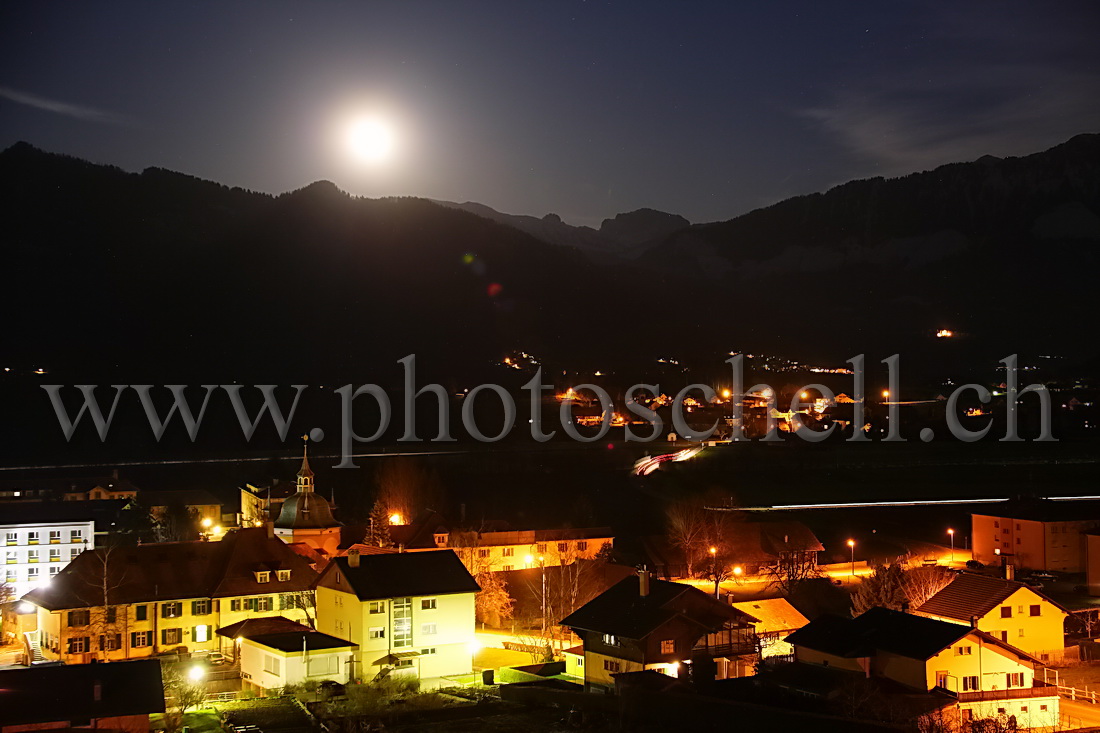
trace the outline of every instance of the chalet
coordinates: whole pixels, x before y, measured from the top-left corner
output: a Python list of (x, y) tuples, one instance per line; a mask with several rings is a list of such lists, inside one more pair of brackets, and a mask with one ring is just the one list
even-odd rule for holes
[(609, 691), (615, 687), (614, 674), (646, 670), (655, 670), (674, 677), (687, 676), (693, 665), (699, 665), (698, 675), (706, 675), (705, 669), (713, 663), (718, 679), (739, 676), (759, 651), (752, 625), (757, 619), (691, 586), (654, 579), (644, 570), (636, 575), (624, 579), (559, 622), (582, 638), (583, 662), (573, 665), (579, 671), (582, 667), (585, 689), (591, 691)]
[(234, 530), (218, 542), (189, 542), (150, 544), (133, 547), (100, 547), (77, 556), (47, 587), (36, 588), (22, 598), (37, 608), (37, 629), (24, 635), (28, 660), (62, 660), (69, 664), (137, 658), (173, 651), (232, 653), (232, 647), (215, 634), (218, 629), (249, 617), (282, 614), (304, 621), (312, 611), (312, 586), (316, 576), (308, 561), (275, 537), (271, 527)]
[(331, 636), (349, 640), (358, 646), (353, 677), (357, 679), (372, 679), (393, 674), (415, 676), (425, 681), (444, 676), (471, 672), (475, 624), (474, 595), (481, 589), (452, 550), (361, 555), (354, 551), (329, 563), (316, 582), (318, 630)]
[(783, 597), (731, 603), (733, 607), (746, 614), (757, 619), (752, 625), (760, 642), (761, 657), (786, 656), (792, 654), (793, 650), (785, 640), (789, 634), (808, 624), (808, 619)]
[(123, 733), (146, 733), (150, 728), (149, 714), (165, 712), (160, 662), (156, 660), (140, 660), (111, 664), (54, 665), (0, 669), (0, 733), (21, 733), (46, 729), (69, 730), (93, 729)]
[(1015, 718), (1011, 729), (1052, 726), (1059, 722), (1059, 701), (1057, 688), (1034, 678), (1040, 660), (1014, 646), (976, 628), (876, 607), (853, 619), (829, 615), (821, 616), (786, 638), (793, 647), (796, 663), (818, 668), (846, 671), (858, 677), (888, 680), (913, 691), (942, 697), (942, 709), (962, 722), (999, 718)]
[(1061, 660), (1064, 648), (1064, 623), (1069, 614), (1067, 609), (1041, 592), (1022, 583), (970, 573), (958, 575), (946, 586), (913, 611), (918, 615), (958, 624), (971, 625), (1044, 661)]

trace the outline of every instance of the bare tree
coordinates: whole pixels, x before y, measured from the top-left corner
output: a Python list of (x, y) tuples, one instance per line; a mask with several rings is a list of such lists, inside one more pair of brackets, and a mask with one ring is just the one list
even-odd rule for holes
[(284, 610), (298, 610), (302, 611), (307, 625), (312, 629), (316, 630), (317, 626), (317, 620), (316, 597), (314, 590), (302, 590), (298, 591), (293, 591), (281, 594), (281, 604)]
[(948, 569), (938, 565), (936, 566), (920, 566), (907, 570), (904, 575), (903, 588), (909, 604), (913, 608), (918, 607), (952, 582), (956, 575)]
[(475, 615), (478, 622), (496, 628), (505, 620), (512, 618), (514, 611), (514, 602), (501, 575), (493, 571), (487, 551), (483, 556), (479, 539), (480, 533), (472, 530), (453, 530), (450, 535), (449, 543), (481, 589), (475, 596)]
[(126, 626), (127, 605), (117, 605), (116, 592), (125, 580), (125, 566), (116, 559), (117, 548), (111, 545), (103, 545), (90, 552), (84, 553), (89, 570), (84, 576), (85, 587), (79, 595), (88, 607), (89, 621), (87, 628), (90, 651), (94, 651), (98, 659), (107, 660), (110, 652), (124, 648), (122, 631)]
[(776, 589), (785, 595), (789, 595), (801, 582), (821, 576), (820, 570), (817, 563), (817, 553), (813, 551), (791, 551), (781, 553), (776, 562), (764, 568), (763, 575), (768, 578), (769, 586)]
[(703, 555), (709, 528), (709, 520), (708, 513), (699, 501), (681, 501), (670, 505), (666, 511), (668, 539), (671, 545), (682, 552), (684, 559), (686, 576), (690, 577), (694, 575), (697, 562)]
[(407, 457), (395, 457), (387, 459), (381, 463), (375, 476), (379, 500), (385, 508), (388, 516), (392, 514), (400, 515), (403, 522), (408, 522), (425, 509), (442, 507), (444, 490), (438, 476), (433, 470), (424, 466), (423, 461)]

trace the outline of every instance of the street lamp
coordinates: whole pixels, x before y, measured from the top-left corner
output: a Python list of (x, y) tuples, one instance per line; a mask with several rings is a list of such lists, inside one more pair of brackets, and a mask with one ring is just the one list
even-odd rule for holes
[(855, 572), (855, 568), (854, 551), (855, 543), (854, 539), (848, 539), (847, 544), (851, 551), (851, 574), (854, 578)]
[(194, 665), (188, 671), (188, 677), (192, 683), (198, 683), (205, 677), (205, 671), (203, 667), (198, 665)]
[(950, 560), (954, 563), (954, 536), (955, 532), (953, 528), (948, 528), (947, 532), (948, 532), (950, 538), (951, 550)]
[(717, 566), (716, 554), (717, 548), (711, 545), (709, 552), (712, 558), (712, 572), (715, 583), (715, 598), (719, 599), (719, 587), (720, 579)]

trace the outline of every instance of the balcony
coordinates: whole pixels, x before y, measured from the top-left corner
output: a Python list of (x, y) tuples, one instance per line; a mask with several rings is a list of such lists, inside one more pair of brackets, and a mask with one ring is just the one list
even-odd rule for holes
[(1002, 700), (1044, 697), (1057, 697), (1059, 693), (1056, 685), (1037, 682), (1032, 687), (1010, 688), (989, 691), (957, 692), (940, 687), (934, 688), (938, 691), (943, 692), (956, 698), (958, 702), (982, 702)]

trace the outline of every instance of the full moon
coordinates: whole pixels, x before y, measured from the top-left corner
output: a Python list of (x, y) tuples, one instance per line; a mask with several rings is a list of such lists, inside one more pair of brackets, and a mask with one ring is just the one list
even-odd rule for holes
[(391, 154), (393, 147), (393, 135), (389, 126), (381, 120), (375, 118), (359, 119), (350, 126), (348, 140), (352, 153), (361, 160), (371, 162), (377, 162), (387, 159)]

